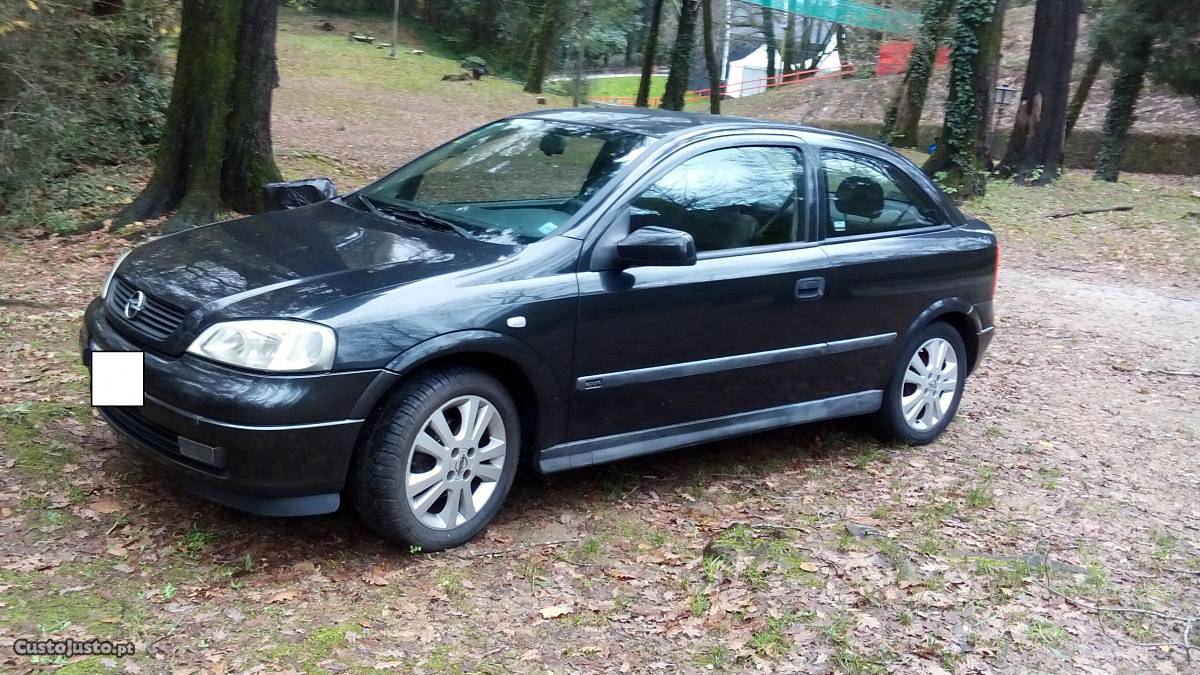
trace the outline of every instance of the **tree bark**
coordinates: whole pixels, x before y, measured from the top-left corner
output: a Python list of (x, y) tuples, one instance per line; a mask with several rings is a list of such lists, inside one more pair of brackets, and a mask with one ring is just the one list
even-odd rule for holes
[(776, 61), (778, 52), (778, 48), (775, 35), (775, 31), (773, 9), (765, 5), (761, 6), (762, 26), (767, 53), (766, 75), (768, 80), (768, 87), (772, 86), (775, 82), (776, 72)]
[(991, 159), (988, 132), (991, 115), (991, 98), (996, 77), (1003, 29), (1004, 0), (956, 0), (957, 18), (950, 76), (951, 80), (944, 124), (937, 149), (922, 168), (927, 175), (938, 177), (944, 189), (948, 188), (960, 197), (981, 196), (986, 193), (987, 173)]
[(783, 49), (783, 74), (789, 74), (795, 70), (794, 65), (797, 60), (796, 55), (796, 0), (788, 0), (788, 14), (786, 19)]
[(1117, 72), (1113, 82), (1111, 96), (1104, 123), (1102, 144), (1097, 156), (1095, 179), (1115, 182), (1119, 176), (1120, 164), (1124, 155), (1128, 133), (1135, 120), (1135, 109), (1142, 90), (1153, 47), (1153, 34), (1144, 34), (1136, 38), (1116, 60)]
[(702, 0), (703, 6), (703, 45), (709, 82), (709, 106), (711, 114), (720, 114), (721, 92), (721, 81), (720, 64), (716, 55), (714, 32), (713, 0)]
[(641, 76), (635, 103), (635, 106), (645, 108), (649, 106), (649, 95), (655, 63), (656, 54), (664, 2), (664, 0), (652, 0), (650, 21), (643, 50)]
[(1075, 126), (1087, 101), (1092, 87), (1103, 64), (1103, 56), (1094, 48), (1086, 64), (1082, 76), (1068, 107), (1065, 134), (1065, 139), (1069, 137)]
[(554, 30), (559, 8), (560, 0), (545, 0), (538, 30), (534, 38), (534, 45), (526, 80), (524, 91), (529, 93), (540, 94), (543, 90), (543, 85), (548, 65), (549, 58), (555, 35)]
[(1068, 102), (1074, 53), (1083, 0), (1038, 0), (1035, 10), (1033, 37), (1021, 98), (1016, 113), (1013, 129), (999, 169), (1002, 175), (1013, 176), (1021, 183), (1044, 185), (1055, 179), (1063, 168)]
[(682, 0), (680, 10), (678, 29), (671, 56), (670, 68), (660, 108), (679, 111), (683, 109), (690, 71), (691, 61), (695, 40), (695, 26), (699, 11), (699, 0)]
[(271, 127), (272, 93), (279, 83), (275, 46), (278, 0), (242, 0), (242, 10), (236, 49), (236, 70), (229, 100), (230, 109), (221, 177), (221, 194), (226, 206), (243, 213), (256, 213), (264, 210), (262, 188), (265, 184), (282, 180), (273, 155)]
[(950, 12), (955, 0), (927, 0), (923, 9), (919, 34), (907, 64), (905, 73), (892, 103), (885, 114), (884, 124), (881, 133), (882, 140), (898, 147), (917, 147), (921, 115), (941, 40), (945, 32)]
[[(843, 67), (849, 63), (848, 59), (849, 55), (848, 49), (846, 45), (846, 32), (843, 24), (838, 23), (836, 28), (837, 52), (840, 63)], [(846, 75), (843, 78), (850, 76)]]
[(157, 151), (155, 170), (143, 192), (113, 219), (113, 227), (158, 217), (175, 208), (176, 212), (167, 225), (168, 232), (213, 221), (221, 205), (221, 177), (230, 113), (230, 96), (238, 69), (238, 22), (241, 17), (241, 0), (186, 0), (182, 5), (181, 26), (176, 72), (163, 136)]

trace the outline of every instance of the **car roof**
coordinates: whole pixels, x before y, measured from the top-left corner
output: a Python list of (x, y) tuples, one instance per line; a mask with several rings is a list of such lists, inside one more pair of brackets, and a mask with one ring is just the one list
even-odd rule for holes
[(891, 148), (876, 141), (840, 132), (781, 122), (743, 117), (702, 113), (668, 111), (656, 109), (601, 105), (585, 108), (553, 109), (522, 114), (515, 117), (543, 119), (602, 127), (659, 138), (707, 126), (750, 131), (758, 129), (781, 129), (801, 132), (807, 135), (858, 142), (892, 154)]

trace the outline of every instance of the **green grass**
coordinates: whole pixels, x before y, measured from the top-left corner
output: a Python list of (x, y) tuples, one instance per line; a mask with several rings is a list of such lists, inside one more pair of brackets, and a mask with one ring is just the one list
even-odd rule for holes
[(296, 665), (300, 671), (307, 673), (323, 673), (330, 672), (318, 665), (332, 656), (335, 649), (347, 645), (347, 633), (362, 631), (356, 623), (348, 621), (315, 629), (298, 642), (291, 644), (277, 645), (269, 650), (263, 655), (270, 660), (286, 662)]
[[(1002, 242), (1014, 241), (1060, 257), (1120, 264), (1147, 269), (1193, 274), (1200, 270), (1200, 234), (1196, 214), (1200, 209), (1200, 203), (1191, 193), (1199, 187), (1193, 177), (1124, 174), (1117, 184), (1093, 180), (1089, 171), (1070, 171), (1050, 187), (1023, 187), (1006, 180), (991, 180), (985, 197), (967, 202), (963, 207), (965, 211), (986, 221), (996, 229)], [(1129, 205), (1132, 210), (1051, 218), (1051, 214), (1091, 207), (1107, 207)]]
[(149, 615), (147, 600), (141, 597), (135, 584), (112, 584), (104, 576), (109, 570), (99, 562), (86, 565), (63, 565), (50, 580), (43, 575), (0, 571), (0, 583), (13, 586), (4, 595), (8, 604), (0, 615), (0, 626), (15, 634), (31, 636), (52, 636), (72, 626), (82, 627), (91, 635), (103, 638), (132, 638)]
[(85, 406), (54, 403), (22, 403), (0, 406), (0, 453), (14, 461), (16, 470), (29, 477), (50, 480), (60, 479), (63, 466), (74, 461), (76, 448), (49, 436), (48, 430), (54, 420), (71, 415), (81, 422), (87, 422), (90, 410)]
[[(618, 77), (590, 78), (587, 83), (587, 92), (590, 99), (602, 97), (636, 97), (640, 80), (640, 76), (623, 76)], [(666, 76), (656, 75), (651, 77), (650, 97), (661, 97), (665, 86)]]
[[(326, 32), (314, 29), (310, 18), (285, 9), (281, 14), (277, 45), (283, 76), (322, 77), (362, 86), (364, 97), (375, 91), (398, 91), (408, 93), (429, 93), (443, 98), (446, 106), (451, 106), (464, 96), (482, 102), (497, 98), (509, 100), (518, 98), (532, 103), (532, 95), (522, 92), (522, 83), (501, 77), (489, 76), (473, 82), (442, 82), (442, 76), (462, 72), (459, 61), (437, 47), (401, 34), (395, 59), (388, 58), (388, 50), (348, 40), (346, 31)], [(374, 28), (370, 32), (381, 37), (387, 34), (386, 21), (373, 17), (362, 17), (358, 23)], [(423, 54), (413, 54), (414, 49), (424, 50)]]
[(782, 653), (789, 646), (789, 641), (783, 633), (795, 620), (794, 615), (786, 615), (776, 618), (768, 618), (763, 628), (753, 633), (748, 643), (751, 648), (764, 655), (773, 656)]

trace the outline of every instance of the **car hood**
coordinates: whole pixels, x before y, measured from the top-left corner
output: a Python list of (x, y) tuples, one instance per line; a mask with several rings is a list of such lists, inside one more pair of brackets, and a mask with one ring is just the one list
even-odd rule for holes
[(513, 254), (518, 247), (478, 241), (372, 215), (335, 202), (324, 203), (217, 223), (154, 240), (134, 250), (116, 273), (124, 281), (153, 298), (190, 312), (204, 307), (204, 316), (218, 311), (225, 319), (243, 316), (300, 316), (319, 306), (366, 292), (496, 262)]

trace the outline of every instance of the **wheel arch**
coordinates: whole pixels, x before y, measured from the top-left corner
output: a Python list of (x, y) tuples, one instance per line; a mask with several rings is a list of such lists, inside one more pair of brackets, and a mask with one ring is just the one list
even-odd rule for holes
[(360, 435), (359, 444), (368, 436), (381, 409), (393, 394), (416, 374), (434, 369), (461, 366), (476, 368), (493, 376), (503, 384), (512, 396), (520, 412), (523, 431), (523, 463), (535, 454), (534, 448), (551, 446), (561, 435), (564, 420), (562, 415), (554, 412), (563, 410), (559, 386), (550, 367), (532, 348), (512, 337), (491, 331), (470, 330), (444, 334), (422, 342), (406, 350), (393, 359), (356, 405), (355, 414), (367, 420)]
[(959, 333), (967, 350), (968, 362), (967, 374), (972, 372), (979, 359), (979, 334), (982, 329), (981, 320), (973, 305), (962, 298), (954, 297), (937, 301), (921, 313), (910, 325), (905, 336), (905, 340), (920, 330), (935, 322), (945, 322)]

